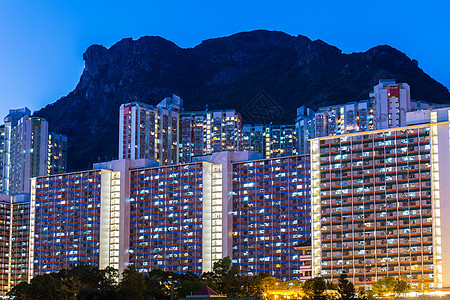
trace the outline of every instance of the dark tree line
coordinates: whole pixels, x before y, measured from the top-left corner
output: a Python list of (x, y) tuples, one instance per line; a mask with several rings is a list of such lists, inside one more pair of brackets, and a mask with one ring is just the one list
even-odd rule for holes
[[(191, 272), (181, 273), (168, 272), (160, 269), (154, 269), (145, 275), (139, 272), (134, 265), (130, 265), (123, 273), (120, 282), (118, 271), (112, 268), (100, 269), (96, 266), (85, 264), (76, 265), (70, 270), (63, 269), (59, 272), (35, 276), (30, 283), (23, 282), (14, 287), (7, 295), (18, 300), (50, 300), (54, 299), (63, 300), (90, 300), (174, 300), (185, 297), (199, 290), (207, 284), (211, 288), (217, 292), (231, 297), (248, 296), (253, 296), (257, 299), (271, 299), (270, 291), (291, 289), (299, 292), (295, 295), (290, 299), (318, 300), (325, 299), (340, 299), (345, 300), (368, 299), (373, 298), (361, 291), (357, 292), (345, 273), (341, 274), (338, 284), (334, 285), (321, 277), (314, 277), (303, 283), (297, 281), (285, 282), (279, 282), (276, 278), (263, 273), (254, 276), (240, 275), (237, 268), (232, 266), (230, 257), (226, 257), (214, 263), (212, 271), (206, 272), (200, 277)], [(388, 294), (400, 294), (409, 290), (410, 286), (404, 279), (386, 277), (373, 286), (373, 290), (379, 297)]]
[(236, 267), (232, 267), (230, 258), (226, 257), (214, 263), (213, 270), (205, 273), (200, 277), (191, 272), (181, 273), (168, 272), (160, 269), (153, 269), (146, 275), (137, 271), (134, 265), (130, 265), (123, 273), (119, 282), (118, 271), (112, 268), (100, 269), (95, 265), (82, 264), (75, 266), (69, 270), (64, 269), (59, 272), (35, 276), (30, 283), (23, 282), (14, 287), (8, 294), (19, 300), (45, 300), (54, 299), (63, 300), (76, 299), (85, 300), (89, 299), (100, 300), (108, 299), (133, 300), (169, 300), (181, 298), (196, 292), (207, 284), (217, 292), (231, 296), (256, 296), (261, 288), (264, 279), (270, 276), (263, 274), (253, 276), (239, 275)]

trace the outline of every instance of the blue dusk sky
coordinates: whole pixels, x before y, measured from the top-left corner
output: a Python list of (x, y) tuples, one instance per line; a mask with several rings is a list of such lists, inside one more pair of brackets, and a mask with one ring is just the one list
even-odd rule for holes
[(388, 44), (403, 52), (411, 58), (419, 61), (419, 67), (435, 79), (450, 88), (450, 0), (415, 1), (302, 1), (263, 1), (191, 1), (86, 1), (36, 0), (11, 1), (5, 0), (0, 2), (0, 117), (5, 116), (10, 108), (27, 106), (33, 111), (55, 101), (75, 88), (84, 67), (82, 55), (90, 44), (101, 44), (108, 47), (125, 37), (138, 38), (145, 35), (157, 35), (172, 41), (181, 47), (193, 47), (206, 39), (230, 35), (238, 32), (258, 29), (279, 30), (295, 36), (301, 34), (313, 40), (320, 39), (341, 49), (344, 53), (361, 52), (381, 44)]

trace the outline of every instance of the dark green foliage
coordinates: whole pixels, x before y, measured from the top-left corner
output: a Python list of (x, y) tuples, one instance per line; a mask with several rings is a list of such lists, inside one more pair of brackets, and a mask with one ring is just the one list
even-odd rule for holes
[(321, 299), (325, 299), (325, 297), (323, 294), (327, 287), (327, 283), (325, 279), (322, 277), (315, 277), (310, 279), (309, 279), (304, 283), (303, 287), (303, 291), (306, 295), (308, 299), (312, 299), (316, 300)]
[(118, 286), (118, 294), (120, 299), (127, 300), (142, 300), (146, 299), (147, 289), (145, 276), (137, 271), (134, 265), (130, 265), (122, 274), (122, 279)]
[(70, 299), (74, 299), (75, 290), (73, 290), (71, 285), (66, 285), (62, 277), (60, 277), (60, 273), (53, 273), (36, 276), (31, 280), (30, 284), (23, 282), (18, 285), (11, 290), (7, 295), (16, 297), (13, 299), (22, 300), (40, 300), (59, 299), (63, 300)]
[(12, 289), (8, 294), (16, 299), (88, 299), (92, 300), (115, 299), (116, 295), (116, 286), (118, 275), (117, 270), (109, 267), (105, 269), (101, 270), (96, 266), (85, 264), (80, 264), (69, 270), (62, 270), (57, 273), (53, 273), (35, 276), (30, 283), (23, 282)]
[[(344, 54), (338, 49), (319, 40), (313, 41), (303, 36), (294, 37), (283, 33), (260, 30), (236, 34), (228, 37), (208, 40), (193, 48), (183, 49), (160, 37), (143, 37), (137, 40), (125, 39), (108, 48), (94, 44), (84, 53), (85, 69), (76, 88), (68, 95), (40, 110), (37, 115), (47, 118), (51, 130), (69, 135), (68, 165), (70, 170), (90, 168), (92, 163), (117, 157), (119, 105), (123, 103), (134, 101), (156, 104), (165, 97), (175, 93), (183, 98), (186, 110), (204, 110), (207, 104), (210, 109), (236, 108), (242, 115), (245, 123), (256, 123), (293, 124), (297, 106), (306, 105), (314, 109), (321, 105), (328, 105), (366, 99), (373, 86), (382, 78), (392, 78), (410, 85), (412, 99), (443, 103), (450, 103), (450, 95), (447, 89), (423, 72), (416, 63), (399, 51), (388, 46), (377, 46), (363, 53)], [(253, 114), (253, 108), (261, 104), (268, 109), (267, 116)], [(270, 97), (260, 102), (254, 98), (263, 91)], [(271, 115), (270, 110), (278, 112)]]
[(110, 267), (104, 269), (100, 269), (96, 266), (87, 264), (79, 264), (68, 271), (64, 270), (60, 271), (63, 275), (66, 285), (72, 285), (77, 291), (77, 299), (113, 299), (115, 296), (115, 288), (118, 278), (118, 271)]
[(340, 275), (338, 287), (338, 292), (340, 296), (340, 299), (345, 300), (352, 300), (356, 299), (355, 293), (355, 289), (352, 282), (349, 281), (347, 277), (348, 277), (346, 273), (345, 272)]
[(182, 298), (192, 294), (196, 292), (205, 286), (205, 282), (198, 278), (194, 280), (183, 281), (178, 284), (173, 293), (176, 293), (177, 297)]
[[(316, 277), (308, 280), (303, 284), (297, 281), (285, 282), (279, 282), (276, 278), (263, 273), (253, 276), (239, 275), (235, 267), (233, 268), (230, 257), (226, 257), (214, 263), (212, 272), (204, 273), (200, 279), (196, 274), (189, 272), (183, 274), (154, 269), (147, 275), (143, 275), (132, 265), (123, 271), (121, 280), (118, 284), (118, 271), (112, 268), (102, 270), (95, 266), (84, 264), (78, 265), (69, 270), (62, 270), (57, 273), (39, 275), (33, 278), (30, 283), (22, 282), (12, 289), (8, 294), (18, 300), (118, 300), (178, 300), (196, 292), (206, 285), (219, 293), (225, 294), (230, 297), (239, 297), (254, 296), (258, 299), (262, 299), (264, 293), (276, 290), (302, 290), (304, 295), (303, 299), (336, 299), (337, 292), (341, 299), (355, 300), (360, 299), (373, 299), (372, 295), (361, 292), (356, 296), (353, 285), (347, 278), (346, 274), (341, 275), (335, 295), (331, 290), (337, 288), (321, 277)], [(394, 295), (407, 292), (411, 287), (404, 278), (397, 278), (387, 277), (378, 282), (373, 288), (377, 295), (383, 296), (389, 293)]]
[(377, 281), (377, 283), (373, 286), (373, 290), (374, 294), (380, 296), (384, 296), (390, 294), (391, 296), (396, 295), (397, 295), (408, 292), (411, 288), (410, 284), (406, 281), (407, 279), (406, 277), (396, 278), (388, 276), (389, 277), (385, 277), (382, 279)]
[[(256, 296), (259, 290), (265, 290), (264, 280), (269, 276), (267, 274), (261, 273), (256, 276), (239, 275), (237, 268), (232, 266), (231, 260), (228, 256), (212, 264), (214, 269), (210, 272), (206, 272), (202, 275), (202, 279), (206, 282), (208, 286), (217, 292), (231, 297), (248, 296)], [(279, 282), (275, 279), (276, 282)]]
[(167, 284), (167, 280), (173, 273), (160, 270), (152, 270), (148, 276), (142, 274), (137, 271), (134, 265), (130, 265), (122, 274), (122, 279), (117, 288), (118, 299), (131, 300), (150, 300), (157, 299), (159, 300), (170, 299), (170, 291)]

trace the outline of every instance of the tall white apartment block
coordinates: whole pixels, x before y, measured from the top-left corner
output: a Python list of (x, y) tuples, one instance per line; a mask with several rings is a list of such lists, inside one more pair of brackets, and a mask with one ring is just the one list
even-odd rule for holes
[(47, 175), (49, 173), (47, 165), (48, 153), (48, 123), (45, 119), (26, 115), (19, 119), (17, 125), (12, 128), (10, 138), (11, 141), (9, 163), (9, 185), (8, 189), (10, 194), (26, 193), (30, 193), (30, 178), (37, 176)]
[(49, 133), (48, 126), (48, 122), (43, 118), (31, 116), (31, 111), (27, 107), (23, 108), (10, 110), (8, 115), (4, 119), (5, 124), (2, 127), (0, 140), (1, 144), (0, 150), (1, 162), (0, 184), (2, 193), (12, 194), (30, 193), (30, 178), (37, 176), (43, 176), (49, 174), (61, 173), (66, 171), (67, 161), (67, 138), (64, 134)]
[(378, 85), (374, 86), (374, 91), (370, 95), (370, 102), (373, 103), (376, 124), (374, 129), (382, 129), (406, 126), (406, 113), (411, 110), (410, 88), (408, 84), (404, 83), (396, 83), (395, 80), (384, 79), (380, 80)]
[(4, 145), (3, 146), (4, 150), (3, 151), (3, 168), (1, 176), (2, 184), (2, 192), (7, 193), (9, 192), (10, 176), (11, 162), (10, 164), (11, 156), (11, 147), (12, 143), (11, 138), (11, 133), (12, 129), (16, 126), (20, 118), (26, 115), (31, 115), (31, 111), (25, 107), (26, 108), (14, 109), (10, 109), (8, 115), (4, 118), (5, 126), (4, 124), (3, 141)]

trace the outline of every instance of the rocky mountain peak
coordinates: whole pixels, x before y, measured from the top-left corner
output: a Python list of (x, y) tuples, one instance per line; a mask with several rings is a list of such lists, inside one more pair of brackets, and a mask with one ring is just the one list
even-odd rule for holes
[(76, 88), (66, 96), (35, 113), (48, 119), (51, 129), (69, 135), (69, 170), (89, 168), (93, 162), (117, 157), (118, 129), (118, 111), (120, 104), (131, 101), (140, 101), (155, 105), (165, 97), (175, 93), (183, 98), (185, 110), (192, 110), (234, 108), (241, 112), (245, 122), (252, 122), (252, 117), (249, 108), (258, 100), (258, 96), (263, 94), (280, 113), (271, 116), (269, 120), (258, 118), (262, 122), (278, 124), (290, 124), (294, 122), (296, 108), (304, 104), (312, 108), (367, 98), (370, 91), (380, 78), (392, 78), (410, 85), (412, 99), (443, 103), (450, 103), (449, 90), (423, 72), (414, 61), (401, 52), (387, 45), (378, 46), (361, 53), (343, 54), (339, 49), (320, 40), (313, 41), (301, 35), (295, 37), (279, 31), (256, 30), (207, 40), (193, 48), (184, 49), (161, 37), (147, 36), (134, 40), (128, 37), (107, 48), (100, 45), (91, 45), (83, 55), (85, 69)]

